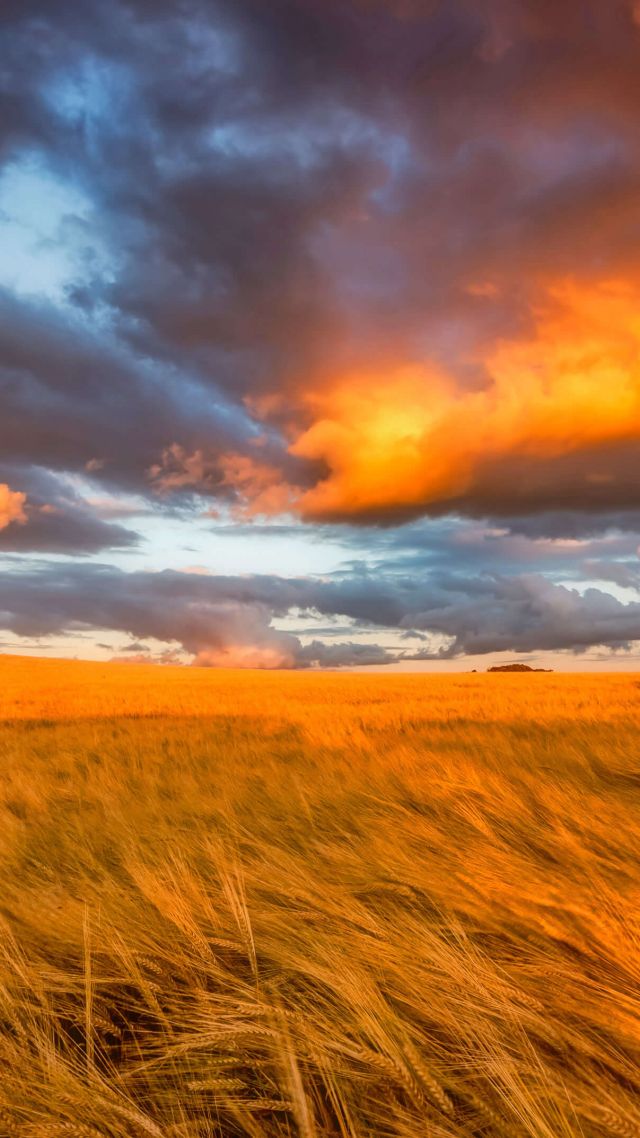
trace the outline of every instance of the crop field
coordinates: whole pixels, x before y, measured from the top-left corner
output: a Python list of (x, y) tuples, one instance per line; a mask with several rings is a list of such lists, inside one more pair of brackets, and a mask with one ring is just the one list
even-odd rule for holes
[(595, 1138), (640, 1135), (640, 678), (630, 675), (382, 675), (236, 672), (0, 657), (0, 1135), (4, 1138), (458, 1138)]

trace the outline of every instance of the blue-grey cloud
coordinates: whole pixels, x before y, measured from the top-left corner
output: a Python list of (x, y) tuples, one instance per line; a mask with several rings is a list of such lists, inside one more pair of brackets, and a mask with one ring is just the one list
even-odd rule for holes
[[(2, 603), (0, 626), (24, 637), (97, 630), (125, 632), (140, 641), (150, 639), (179, 644), (198, 664), (242, 662), (257, 666), (303, 666), (390, 662), (399, 658), (431, 660), (504, 651), (572, 650), (580, 653), (591, 647), (627, 648), (640, 637), (640, 602), (625, 603), (596, 587), (582, 592), (531, 573), (508, 577), (490, 574), (472, 577), (448, 573), (434, 574), (421, 581), (416, 578), (352, 573), (324, 579), (257, 576), (238, 578), (173, 572), (124, 572), (105, 565), (42, 565), (1, 573)], [(429, 643), (416, 651), (401, 648), (393, 652), (376, 643), (326, 643), (316, 640), (304, 645), (298, 636), (278, 628), (278, 619), (297, 612), (350, 618), (355, 629), (402, 633), (415, 630), (426, 635)]]
[(19, 520), (0, 529), (0, 551), (90, 554), (110, 548), (122, 549), (136, 546), (139, 539), (135, 530), (113, 521), (102, 518), (99, 513), (74, 487), (72, 483), (39, 466), (23, 466), (0, 462), (0, 483), (12, 488), (12, 494), (19, 494), (23, 503)]

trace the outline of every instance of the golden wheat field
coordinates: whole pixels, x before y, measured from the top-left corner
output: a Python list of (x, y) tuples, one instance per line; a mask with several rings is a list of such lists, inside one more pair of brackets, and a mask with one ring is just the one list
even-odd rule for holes
[(358, 675), (232, 672), (2, 658), (0, 662), (0, 1134), (7, 1138), (285, 1138), (554, 1138), (640, 1135), (640, 680), (634, 675)]

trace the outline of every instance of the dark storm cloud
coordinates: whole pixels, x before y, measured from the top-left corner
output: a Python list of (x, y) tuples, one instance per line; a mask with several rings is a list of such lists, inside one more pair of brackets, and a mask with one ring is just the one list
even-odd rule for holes
[(608, 515), (617, 514), (623, 525), (624, 510), (629, 511), (631, 524), (638, 528), (638, 504), (640, 500), (640, 442), (624, 441), (615, 447), (603, 445), (583, 449), (578, 453), (549, 458), (542, 463), (531, 456), (510, 456), (509, 460), (497, 461), (487, 464), (476, 484), (471, 500), (460, 499), (449, 503), (449, 510), (481, 517), (488, 515), (501, 518), (515, 518), (513, 524), (529, 532), (542, 532), (549, 523), (559, 536), (572, 536), (571, 527), (581, 529), (584, 534), (591, 531)]
[[(0, 626), (24, 637), (95, 630), (122, 631), (139, 640), (151, 639), (180, 644), (200, 664), (242, 663), (257, 666), (340, 666), (357, 663), (384, 663), (400, 657), (412, 659), (452, 658), (463, 653), (482, 654), (507, 650), (519, 652), (568, 649), (579, 652), (593, 646), (624, 648), (640, 638), (640, 602), (624, 603), (594, 587), (582, 593), (534, 574), (506, 577), (488, 574), (471, 577), (442, 572), (417, 583), (415, 577), (359, 573), (344, 574), (332, 579), (289, 579), (266, 576), (239, 578), (190, 575), (171, 571), (126, 573), (107, 566), (49, 566), (45, 564), (2, 573)], [(416, 653), (390, 651), (375, 644), (327, 644), (316, 640), (304, 646), (297, 636), (274, 627), (273, 621), (295, 612), (351, 618), (355, 628), (424, 633), (434, 641)]]
[(0, 453), (7, 462), (29, 462), (54, 469), (83, 471), (91, 463), (102, 478), (125, 487), (144, 487), (149, 466), (161, 457), (162, 451), (180, 425), (194, 446), (215, 437), (220, 448), (236, 445), (247, 435), (241, 412), (236, 412), (210, 391), (208, 399), (192, 387), (189, 376), (182, 376), (179, 385), (174, 376), (153, 371), (146, 362), (134, 358), (110, 337), (78, 318), (60, 312), (49, 303), (18, 300), (4, 290), (0, 292)]

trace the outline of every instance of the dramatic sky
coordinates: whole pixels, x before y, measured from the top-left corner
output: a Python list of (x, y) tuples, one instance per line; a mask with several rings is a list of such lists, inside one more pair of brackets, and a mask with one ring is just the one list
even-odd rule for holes
[(627, 0), (105, 0), (2, 0), (0, 21), (0, 651), (274, 667), (363, 666), (466, 669), (514, 659), (563, 668), (640, 666), (640, 4)]

